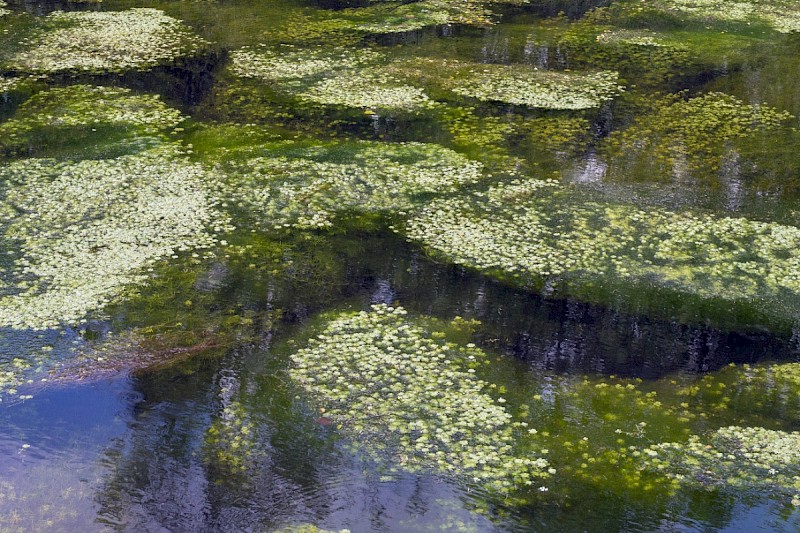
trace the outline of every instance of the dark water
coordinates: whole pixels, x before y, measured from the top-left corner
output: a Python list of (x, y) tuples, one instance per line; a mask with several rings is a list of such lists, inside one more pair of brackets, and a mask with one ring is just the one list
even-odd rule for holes
[[(548, 285), (518, 286), (431, 255), (390, 230), (388, 216), (354, 217), (327, 231), (266, 232), (243, 217), (228, 239), (245, 252), (194, 261), (185, 253), (157, 263), (151, 283), (82, 324), (47, 330), (0, 329), (0, 364), (13, 371), (15, 357), (30, 362), (14, 392), (0, 397), (0, 531), (271, 531), (308, 524), (327, 530), (380, 531), (800, 531), (798, 507), (771, 490), (682, 487), (667, 495), (626, 483), (622, 469), (602, 457), (615, 446), (614, 428), (648, 424), (647, 444), (677, 440), (730, 425), (759, 426), (788, 432), (800, 429), (799, 386), (777, 392), (765, 385), (764, 402), (756, 405), (747, 386), (748, 364), (758, 368), (800, 361), (797, 317), (762, 313), (758, 302), (726, 304), (643, 287), (619, 288), (612, 281), (596, 290), (571, 293)], [(723, 20), (678, 23), (667, 15), (625, 19), (625, 30), (663, 31), (672, 40), (684, 40), (692, 59), (663, 66), (624, 51), (599, 55), (560, 38), (565, 31), (579, 33), (590, 9), (615, 2), (543, 1), (497, 9), (499, 23), (488, 28), (451, 24), (395, 34), (357, 36), (395, 58), (440, 57), (490, 64), (523, 64), (543, 69), (616, 68), (629, 89), (612, 103), (585, 114), (527, 110), (513, 105), (450, 102), (441, 116), (370, 116), (338, 110), (297, 108), (260, 86), (254, 93), (226, 71), (232, 52), (244, 46), (282, 43), (281, 30), (300, 15), (307, 25), (367, 4), (274, 1), (140, 2), (113, 0), (102, 3), (9, 1), (9, 9), (40, 17), (57, 10), (114, 10), (145, 6), (158, 8), (183, 21), (212, 44), (200, 57), (140, 72), (116, 74), (55, 74), (22, 92), (9, 91), (0, 102), (0, 120), (11, 118), (27, 96), (44, 88), (86, 83), (116, 86), (154, 94), (192, 118), (176, 140), (195, 146), (194, 160), (209, 164), (224, 146), (234, 151), (247, 143), (218, 134), (214, 126), (247, 123), (271, 135), (344, 143), (352, 139), (438, 142), (482, 161), (489, 169), (511, 160), (526, 176), (555, 176), (591, 198), (657, 209), (689, 210), (796, 225), (798, 204), (797, 118), (771, 137), (748, 137), (726, 147), (717, 172), (654, 171), (607, 155), (602, 142), (650, 111), (649, 102), (664, 94), (699, 95), (718, 90), (753, 105), (768, 105), (800, 117), (800, 99), (795, 78), (800, 38)], [(487, 379), (503, 387), (516, 407), (542, 396), (545, 407), (533, 415), (559, 473), (547, 495), (526, 494), (520, 499), (501, 498), (480, 486), (426, 472), (386, 476), (370, 454), (354, 452), (349, 437), (311, 412), (304, 393), (288, 376), (289, 356), (306, 341), (322, 312), (367, 310), (374, 304), (401, 304), (411, 315), (480, 320), (471, 339), (495, 358)], [(460, 141), (448, 121), (467, 107), (478, 120), (521, 121), (572, 115), (587, 122), (579, 141), (544, 147), (518, 133), (503, 138), (499, 157), (476, 138)], [(44, 135), (21, 154), (5, 156), (0, 165), (25, 157), (91, 158), (95, 147), (65, 145)], [(634, 391), (615, 404), (595, 393), (606, 382)], [(693, 385), (730, 389), (730, 403), (724, 394), (687, 394)], [(564, 443), (584, 438), (592, 444), (586, 453), (570, 451)], [(113, 342), (133, 332), (139, 340), (135, 349)], [(672, 424), (663, 419), (690, 411), (698, 418)], [(792, 292), (785, 309), (796, 309), (800, 302)], [(581, 475), (579, 463), (597, 458)]]

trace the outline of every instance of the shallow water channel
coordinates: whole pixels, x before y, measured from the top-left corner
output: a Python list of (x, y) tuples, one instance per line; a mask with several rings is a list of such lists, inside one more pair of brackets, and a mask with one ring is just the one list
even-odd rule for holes
[(800, 8), (784, 0), (742, 2), (593, 0), (448, 1), (272, 0), (47, 1), (5, 0), (0, 10), (0, 533), (23, 531), (320, 531), (800, 531), (800, 109)]

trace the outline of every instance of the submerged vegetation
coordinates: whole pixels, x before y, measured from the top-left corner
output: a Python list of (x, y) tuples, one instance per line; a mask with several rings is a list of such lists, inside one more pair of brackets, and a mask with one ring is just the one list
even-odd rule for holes
[(800, 287), (797, 250), (800, 243), (800, 231), (796, 227), (707, 214), (679, 213), (656, 209), (645, 210), (628, 205), (585, 200), (552, 180), (519, 180), (471, 197), (435, 200), (400, 231), (447, 259), (514, 283), (534, 288), (562, 286), (579, 294), (590, 293), (594, 283), (637, 284), (665, 291), (674, 291), (693, 297), (743, 303), (758, 301), (757, 310), (778, 322), (798, 315), (797, 298)]
[[(320, 0), (313, 2), (155, 2), (148, 8), (114, 0), (89, 5), (0, 2), (0, 416), (39, 410), (37, 394), (62, 394), (127, 373), (123, 429), (89, 461), (110, 478), (96, 482), (99, 522), (67, 524), (66, 529), (162, 527), (296, 531), (451, 529), (683, 529), (800, 522), (800, 363), (796, 363), (800, 323), (800, 199), (796, 85), (784, 65), (796, 65), (800, 10), (789, 0), (452, 1)], [(19, 472), (53, 451), (28, 452), (31, 437), (2, 419), (1, 449)], [(20, 483), (0, 481), (0, 533), (15, 516)]]
[(333, 319), (309, 345), (292, 356), (294, 364), (291, 375), (308, 390), (320, 413), (348, 434), (360, 451), (385, 463), (389, 470), (436, 469), (443, 475), (460, 477), (496, 491), (506, 492), (516, 487), (530, 486), (555, 473), (543, 456), (530, 451), (526, 457), (515, 457), (512, 450), (521, 446), (527, 433), (503, 407), (504, 398), (489, 395), (489, 384), (475, 377), (477, 367), (486, 364), (484, 351), (470, 344), (462, 346), (447, 342), (444, 332), (431, 331), (407, 318), (404, 308), (376, 305), (370, 311)]
[(145, 70), (158, 65), (172, 63), (179, 58), (197, 56), (207, 47), (207, 43), (195, 35), (182, 23), (159, 10), (148, 8), (134, 8), (127, 11), (115, 12), (86, 11), (64, 12), (55, 12), (41, 19), (40, 25), (31, 30), (31, 34), (24, 37), (19, 50), (7, 57), (0, 57), (0, 67), (16, 71), (40, 74), (59, 73), (91, 73), (124, 72), (130, 70)]
[(2, 170), (5, 192), (2, 207), (5, 242), (13, 243), (13, 255), (8, 257), (12, 266), (5, 271), (0, 300), (0, 321), (5, 327), (43, 329), (82, 320), (88, 312), (102, 309), (130, 284), (147, 280), (146, 268), (157, 260), (185, 250), (209, 248), (216, 241), (207, 228), (224, 224), (204, 183), (207, 175), (201, 167), (186, 161), (178, 148), (167, 145), (140, 153), (108, 160), (89, 160), (77, 162), (61, 162), (45, 159), (32, 159), (13, 163)]
[(384, 213), (389, 214), (411, 208), (424, 202), (433, 195), (457, 190), (462, 186), (478, 182), (482, 178), (481, 165), (451, 150), (433, 144), (407, 143), (388, 145), (366, 142), (311, 145), (284, 143), (274, 145), (283, 155), (279, 157), (261, 156), (227, 162), (220, 167), (220, 174), (223, 178), (220, 195), (252, 217), (260, 227), (278, 229), (291, 226), (299, 228), (331, 228), (335, 215), (355, 212), (366, 214)]

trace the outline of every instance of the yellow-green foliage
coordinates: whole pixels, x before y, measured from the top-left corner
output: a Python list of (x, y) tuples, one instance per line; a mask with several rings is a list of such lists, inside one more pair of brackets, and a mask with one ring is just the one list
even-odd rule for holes
[(622, 170), (632, 165), (649, 165), (660, 170), (657, 175), (665, 176), (686, 171), (704, 173), (717, 171), (726, 152), (730, 147), (730, 143), (780, 128), (791, 118), (791, 114), (763, 105), (748, 105), (733, 96), (716, 92), (685, 100), (679, 96), (668, 96), (649, 100), (650, 112), (639, 116), (630, 127), (611, 135), (605, 146), (613, 158), (612, 165)]
[(785, 363), (770, 365), (731, 365), (717, 372), (705, 375), (693, 383), (686, 385), (678, 391), (678, 395), (684, 397), (688, 404), (712, 416), (730, 419), (730, 413), (735, 412), (740, 417), (755, 417), (762, 420), (766, 418), (775, 419), (787, 423), (795, 423), (800, 420), (800, 363)]
[(0, 152), (12, 153), (24, 151), (30, 145), (45, 141), (72, 142), (85, 138), (100, 129), (108, 142), (109, 137), (134, 139), (139, 137), (162, 136), (177, 127), (183, 120), (180, 112), (168, 107), (155, 95), (135, 95), (129, 89), (83, 85), (74, 85), (62, 88), (55, 88), (36, 94), (22, 105), (12, 119), (0, 125)]
[(4, 240), (10, 245), (12, 265), (0, 281), (0, 324), (6, 327), (42, 329), (79, 321), (120, 296), (127, 285), (147, 280), (146, 269), (157, 261), (181, 251), (214, 245), (213, 228), (225, 224), (206, 185), (210, 179), (208, 173), (199, 165), (188, 162), (176, 146), (165, 145), (139, 154), (112, 159), (58, 162), (46, 159), (29, 159), (13, 163), (0, 170), (5, 189), (0, 212)]
[(487, 363), (485, 354), (472, 344), (458, 345), (446, 341), (445, 336), (406, 316), (406, 310), (377, 304), (370, 311), (343, 315), (330, 321), (318, 336), (292, 356), (291, 376), (305, 388), (319, 409), (360, 451), (381, 461), (389, 461), (390, 467), (408, 471), (437, 471), (442, 475), (478, 483), (490, 489), (503, 492), (533, 484), (550, 475), (547, 461), (533, 451), (524, 457), (514, 456), (513, 449), (520, 444), (511, 415), (504, 409), (505, 398), (488, 395), (488, 384), (475, 376), (476, 368)]
[(793, 0), (739, 0), (735, 1), (715, 0), (657, 0), (648, 4), (647, 8), (656, 9), (681, 17), (685, 17), (706, 22), (739, 23), (747, 24), (752, 23), (765, 23), (777, 31), (783, 33), (788, 33), (800, 31), (800, 7)]
[(197, 55), (207, 47), (207, 43), (195, 35), (179, 21), (158, 10), (149, 8), (136, 8), (119, 12), (86, 11), (74, 12), (55, 12), (43, 18), (41, 24), (23, 43), (23, 48), (2, 62), (6, 68), (34, 73), (79, 72), (122, 72), (130, 70), (145, 70), (161, 64), (172, 63), (180, 58)]
[(582, 110), (596, 108), (620, 94), (624, 88), (618, 82), (618, 73), (610, 71), (584, 72), (567, 72), (544, 70), (522, 65), (479, 64), (452, 60), (442, 60), (427, 58), (396, 62), (389, 67), (390, 72), (448, 91), (457, 96), (473, 98), (482, 101), (518, 105), (533, 108), (553, 110)]
[(756, 489), (760, 491), (771, 491), (792, 499), (793, 504), (800, 506), (800, 433), (771, 430), (755, 427), (722, 427), (707, 437), (693, 436), (686, 442), (671, 442), (654, 445), (647, 448), (642, 455), (645, 467), (663, 472), (682, 484), (711, 487), (746, 489)]
[(340, 212), (390, 213), (410, 208), (437, 193), (451, 192), (481, 179), (481, 165), (451, 150), (433, 144), (413, 143), (388, 144), (361, 142), (336, 147), (323, 145), (293, 148), (291, 143), (276, 144), (274, 154), (231, 162), (221, 167), (219, 175), (224, 176), (220, 194), (256, 218), (264, 227), (277, 229), (282, 227), (323, 228), (332, 226), (335, 215)]
[(584, 200), (556, 182), (529, 179), (494, 188), (471, 198), (436, 199), (420, 215), (411, 219), (403, 229), (407, 236), (452, 261), (522, 284), (531, 283), (535, 285), (548, 278), (553, 282), (564, 276), (579, 285), (599, 279), (643, 284), (698, 297), (734, 301), (758, 300), (771, 303), (763, 308), (781, 316), (788, 311), (782, 305), (797, 300), (800, 289), (800, 228), (737, 218), (687, 213)]
[(205, 441), (208, 448), (209, 458), (214, 464), (230, 473), (240, 473), (246, 471), (252, 464), (256, 447), (256, 427), (249, 419), (248, 412), (244, 405), (235, 396), (238, 392), (238, 380), (227, 378), (221, 383), (219, 396), (222, 404), (220, 411), (207, 431)]

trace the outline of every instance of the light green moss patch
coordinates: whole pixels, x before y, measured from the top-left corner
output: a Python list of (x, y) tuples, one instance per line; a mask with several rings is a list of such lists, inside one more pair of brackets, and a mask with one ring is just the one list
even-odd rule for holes
[(685, 443), (661, 443), (643, 450), (647, 467), (661, 471), (683, 484), (707, 487), (749, 489), (773, 492), (784, 495), (788, 499), (799, 500), (800, 486), (800, 432), (786, 432), (753, 427), (730, 426), (721, 428), (706, 438), (693, 436)]
[(76, 143), (95, 136), (99, 129), (105, 141), (115, 139), (157, 136), (165, 134), (179, 125), (184, 119), (178, 111), (168, 107), (155, 95), (134, 95), (129, 89), (81, 85), (55, 88), (36, 94), (22, 105), (12, 119), (0, 125), (0, 152), (12, 153), (21, 151), (33, 144), (51, 146), (60, 143)]
[(119, 12), (84, 11), (78, 12), (55, 12), (42, 19), (41, 27), (25, 40), (22, 49), (4, 61), (5, 67), (12, 70), (36, 73), (79, 72), (122, 72), (130, 70), (145, 70), (161, 64), (169, 64), (182, 57), (195, 56), (207, 47), (207, 43), (195, 35), (179, 21), (156, 9), (136, 8)]
[(418, 216), (411, 219), (404, 229), (407, 236), (452, 261), (522, 284), (540, 285), (545, 279), (557, 284), (562, 278), (573, 282), (579, 287), (601, 280), (608, 282), (622, 281), (703, 298), (733, 301), (760, 301), (764, 310), (783, 317), (799, 310), (790, 307), (800, 292), (800, 228), (745, 219), (637, 208), (629, 205), (600, 203), (581, 199), (553, 181), (528, 180), (496, 187), (471, 199), (460, 198), (435, 200)]
[(364, 213), (392, 212), (409, 208), (435, 194), (449, 192), (481, 180), (481, 165), (451, 150), (433, 144), (413, 143), (389, 144), (362, 142), (338, 147), (320, 145), (292, 150), (292, 144), (275, 146), (275, 156), (256, 157), (240, 163), (233, 162), (223, 168), (222, 174), (226, 175), (220, 195), (249, 212), (268, 228), (294, 227), (303, 228), (323, 228), (332, 226), (335, 215), (340, 212), (354, 211)]
[(548, 463), (543, 457), (515, 457), (512, 452), (517, 443), (511, 415), (503, 407), (504, 399), (489, 396), (487, 383), (474, 376), (475, 368), (484, 363), (486, 355), (472, 344), (461, 346), (446, 342), (443, 337), (406, 316), (405, 309), (376, 304), (369, 312), (346, 314), (332, 320), (316, 338), (292, 356), (291, 376), (306, 389), (325, 417), (350, 438), (360, 450), (405, 471), (435, 470), (446, 476), (478, 483), (492, 490), (504, 492), (536, 483), (548, 476)]
[(667, 177), (684, 172), (705, 173), (717, 171), (730, 147), (731, 143), (785, 127), (792, 116), (788, 113), (763, 105), (748, 105), (733, 96), (716, 92), (685, 100), (677, 96), (654, 98), (648, 102), (653, 112), (642, 115), (627, 129), (612, 134), (606, 142), (606, 148), (612, 157), (612, 171), (625, 169), (632, 165), (652, 167), (659, 170), (656, 175)]
[(146, 268), (158, 260), (180, 251), (211, 246), (215, 241), (208, 229), (223, 222), (205, 185), (210, 176), (200, 166), (185, 161), (176, 147), (166, 146), (138, 154), (112, 159), (61, 163), (45, 159), (30, 159), (14, 163), (0, 170), (0, 176), (6, 188), (0, 211), (10, 266), (3, 274), (0, 287), (0, 324), (7, 327), (41, 329), (79, 321), (119, 297), (127, 286), (147, 280)]

